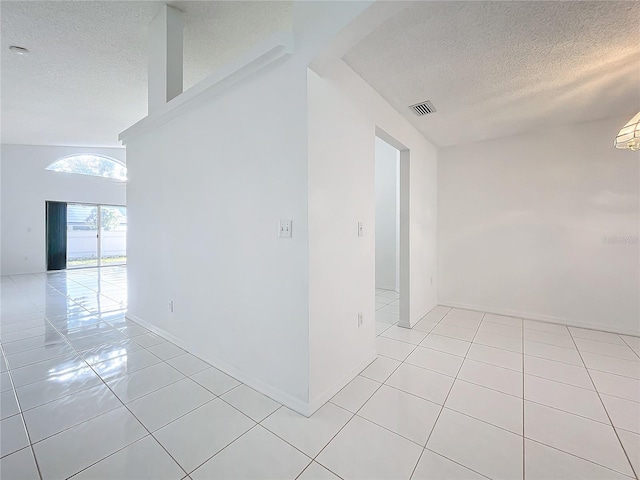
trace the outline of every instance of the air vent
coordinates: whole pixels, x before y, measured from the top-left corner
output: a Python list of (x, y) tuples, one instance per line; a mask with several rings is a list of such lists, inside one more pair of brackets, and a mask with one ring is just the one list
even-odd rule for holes
[(410, 107), (414, 112), (417, 116), (422, 116), (433, 113), (437, 111), (433, 104), (429, 101), (425, 101), (411, 106)]

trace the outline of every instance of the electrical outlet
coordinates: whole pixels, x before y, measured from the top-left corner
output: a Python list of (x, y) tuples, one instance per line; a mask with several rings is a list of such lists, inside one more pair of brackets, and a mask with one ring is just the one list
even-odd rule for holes
[(358, 313), (358, 327), (361, 327), (363, 323), (363, 313)]
[(174, 312), (174, 304), (173, 300), (169, 300), (168, 305), (169, 312), (172, 313)]
[(280, 220), (279, 225), (279, 230), (278, 237), (281, 238), (291, 238), (292, 236), (292, 221), (290, 220)]

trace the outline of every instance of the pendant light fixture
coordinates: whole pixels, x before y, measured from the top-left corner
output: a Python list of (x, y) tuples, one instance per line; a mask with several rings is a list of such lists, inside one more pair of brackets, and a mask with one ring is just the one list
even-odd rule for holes
[(633, 151), (637, 151), (640, 150), (640, 111), (621, 129), (615, 139), (614, 144), (615, 147), (621, 149), (629, 149)]

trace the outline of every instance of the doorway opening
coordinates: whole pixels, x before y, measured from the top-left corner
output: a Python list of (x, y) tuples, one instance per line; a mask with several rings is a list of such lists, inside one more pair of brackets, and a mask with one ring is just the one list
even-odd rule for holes
[(127, 219), (125, 206), (56, 202), (47, 202), (46, 208), (47, 234), (47, 270), (54, 270), (84, 268), (126, 264), (126, 243)]
[(409, 311), (409, 195), (409, 150), (382, 131), (377, 131), (375, 141), (375, 278), (376, 322), (395, 324), (410, 328)]

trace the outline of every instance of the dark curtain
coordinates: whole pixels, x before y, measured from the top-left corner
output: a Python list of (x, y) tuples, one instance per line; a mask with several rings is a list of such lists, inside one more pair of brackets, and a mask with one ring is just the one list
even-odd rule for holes
[(47, 246), (47, 270), (59, 270), (66, 269), (67, 259), (67, 204), (63, 202), (46, 202), (46, 224)]

